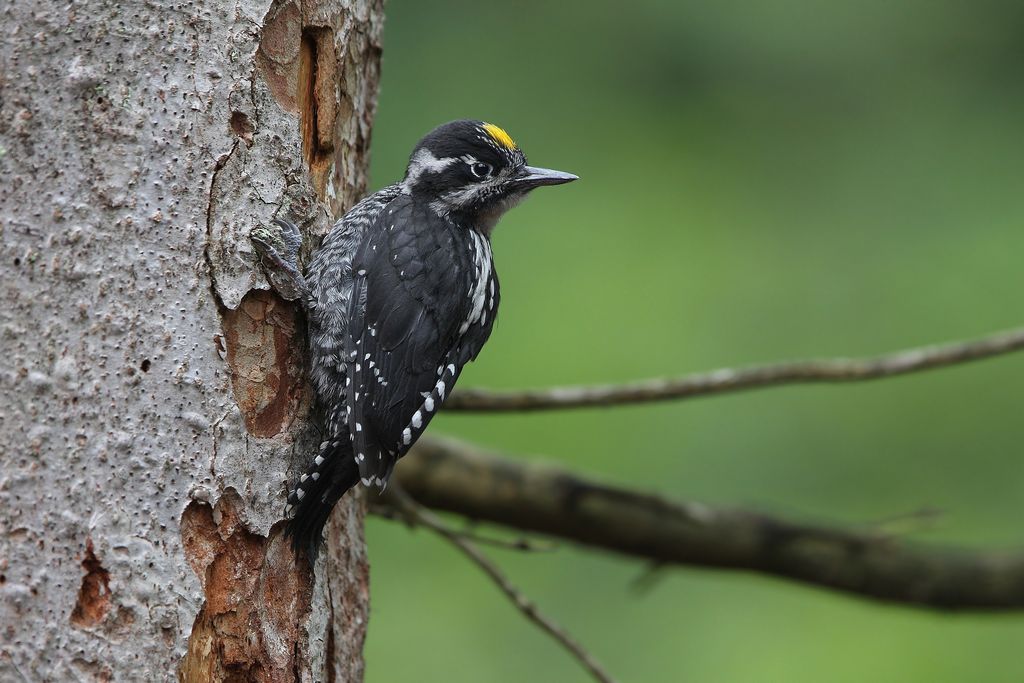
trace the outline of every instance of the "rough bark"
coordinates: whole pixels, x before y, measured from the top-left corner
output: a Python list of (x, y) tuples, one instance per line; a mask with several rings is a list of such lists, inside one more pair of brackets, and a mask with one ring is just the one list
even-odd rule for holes
[(0, 680), (360, 680), (368, 595), (361, 503), (350, 496), (332, 518), (330, 546), (313, 577), (303, 563), (296, 565), (281, 535), (285, 488), (309, 453), (308, 404), (301, 349), (303, 322), (292, 306), (266, 291), (246, 235), (251, 228), (280, 213), (319, 233), (362, 192), (379, 65), (380, 0), (246, 0), (233, 4), (203, 0), (182, 4), (17, 0), (0, 8), (0, 237), (2, 244), (0, 491)]

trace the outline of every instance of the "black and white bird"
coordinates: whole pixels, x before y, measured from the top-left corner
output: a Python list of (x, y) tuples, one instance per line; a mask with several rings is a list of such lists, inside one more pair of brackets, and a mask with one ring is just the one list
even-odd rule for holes
[(454, 386), (465, 364), (476, 358), (491, 332), (501, 294), (491, 255), (490, 233), (501, 216), (537, 187), (575, 181), (573, 174), (528, 166), (524, 154), (503, 128), (477, 120), (460, 120), (444, 124), (428, 134), (414, 147), (403, 182), (391, 185), (363, 199), (338, 221), (301, 275), (296, 260), (301, 239), (294, 225), (278, 220), (279, 233), (262, 227), (251, 234), (274, 286), (287, 298), (300, 299), (307, 311), (311, 375), (326, 436), (310, 466), (288, 498), (294, 513), (288, 528), (296, 551), (304, 550), (315, 559), (328, 516), (341, 496), (358, 482), (384, 489), (395, 465), (421, 435)]

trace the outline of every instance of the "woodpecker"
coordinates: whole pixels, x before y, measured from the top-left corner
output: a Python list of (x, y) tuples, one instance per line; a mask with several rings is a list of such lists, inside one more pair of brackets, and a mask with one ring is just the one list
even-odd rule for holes
[(286, 298), (300, 301), (307, 314), (311, 379), (325, 436), (314, 459), (287, 498), (293, 513), (287, 528), (297, 555), (304, 551), (313, 562), (321, 543), (322, 530), (336, 502), (357, 483), (383, 490), (396, 463), (416, 442), (453, 388), (465, 364), (475, 359), (492, 331), (501, 293), (491, 254), (490, 235), (501, 216), (537, 187), (572, 182), (577, 175), (527, 165), (525, 154), (502, 127), (476, 120), (459, 120), (441, 125), (421, 139), (411, 154), (404, 179), (364, 198), (336, 223), (302, 275), (297, 260), (301, 237), (294, 224), (276, 219), (276, 228), (256, 228), (250, 236), (274, 287)]

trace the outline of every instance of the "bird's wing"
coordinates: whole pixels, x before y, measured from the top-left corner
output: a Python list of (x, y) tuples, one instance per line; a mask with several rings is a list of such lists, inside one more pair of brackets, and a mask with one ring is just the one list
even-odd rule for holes
[[(348, 369), (342, 355), (348, 332), (348, 314), (354, 286), (352, 263), (360, 246), (385, 209), (401, 192), (400, 186), (396, 184), (385, 187), (361, 200), (334, 225), (306, 269), (306, 276), (311, 288), (311, 300), (308, 312), (309, 340), (313, 350), (310, 374), (318, 396), (329, 413), (341, 406)], [(325, 416), (332, 436), (336, 436), (339, 431), (333, 427), (338, 415), (329, 414)]]
[(443, 398), (427, 400), (443, 381), (450, 387), (455, 378), (448, 368), (458, 354), (458, 327), (467, 314), (466, 296), (452, 297), (452, 293), (466, 290), (466, 274), (452, 262), (452, 234), (441, 226), (430, 223), (437, 218), (428, 213), (416, 213), (416, 206), (399, 199), (387, 208), (362, 245), (354, 263), (355, 285), (350, 308), (347, 354), (351, 380), (348, 397), (348, 420), (357, 462), (363, 482), (384, 486), (396, 459), (404, 453), (430, 420)]

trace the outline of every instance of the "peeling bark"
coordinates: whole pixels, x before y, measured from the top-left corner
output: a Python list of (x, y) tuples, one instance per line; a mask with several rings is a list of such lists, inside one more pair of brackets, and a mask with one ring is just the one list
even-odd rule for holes
[(381, 0), (259, 0), (230, 5), (204, 0), (178, 5), (14, 0), (0, 8), (0, 252), (2, 260), (0, 466), (0, 680), (360, 680), (368, 598), (361, 501), (352, 496), (337, 508), (329, 528), (330, 544), (314, 574), (295, 561), (281, 534), (286, 488), (317, 440), (308, 424), (301, 314), (267, 290), (246, 235), (252, 227), (284, 214), (317, 235), (362, 194), (379, 67)]
[(206, 599), (192, 626), (188, 653), (182, 664), (181, 681), (294, 681), (293, 672), (304, 666), (296, 646), (303, 638), (302, 624), (310, 606), (309, 578), (306, 572), (296, 571), (291, 551), (276, 527), (268, 537), (250, 532), (239, 516), (245, 505), (237, 493), (229, 488), (214, 507), (194, 500), (188, 506), (181, 518), (181, 535), (186, 557), (201, 582)]
[(231, 371), (231, 380), (234, 398), (243, 417), (247, 431), (254, 436), (270, 438), (284, 431), (295, 416), (307, 412), (298, 408), (305, 398), (303, 369), (300, 361), (304, 340), (294, 307), (269, 291), (255, 290), (245, 295), (237, 309), (226, 311), (223, 317), (225, 359)]

